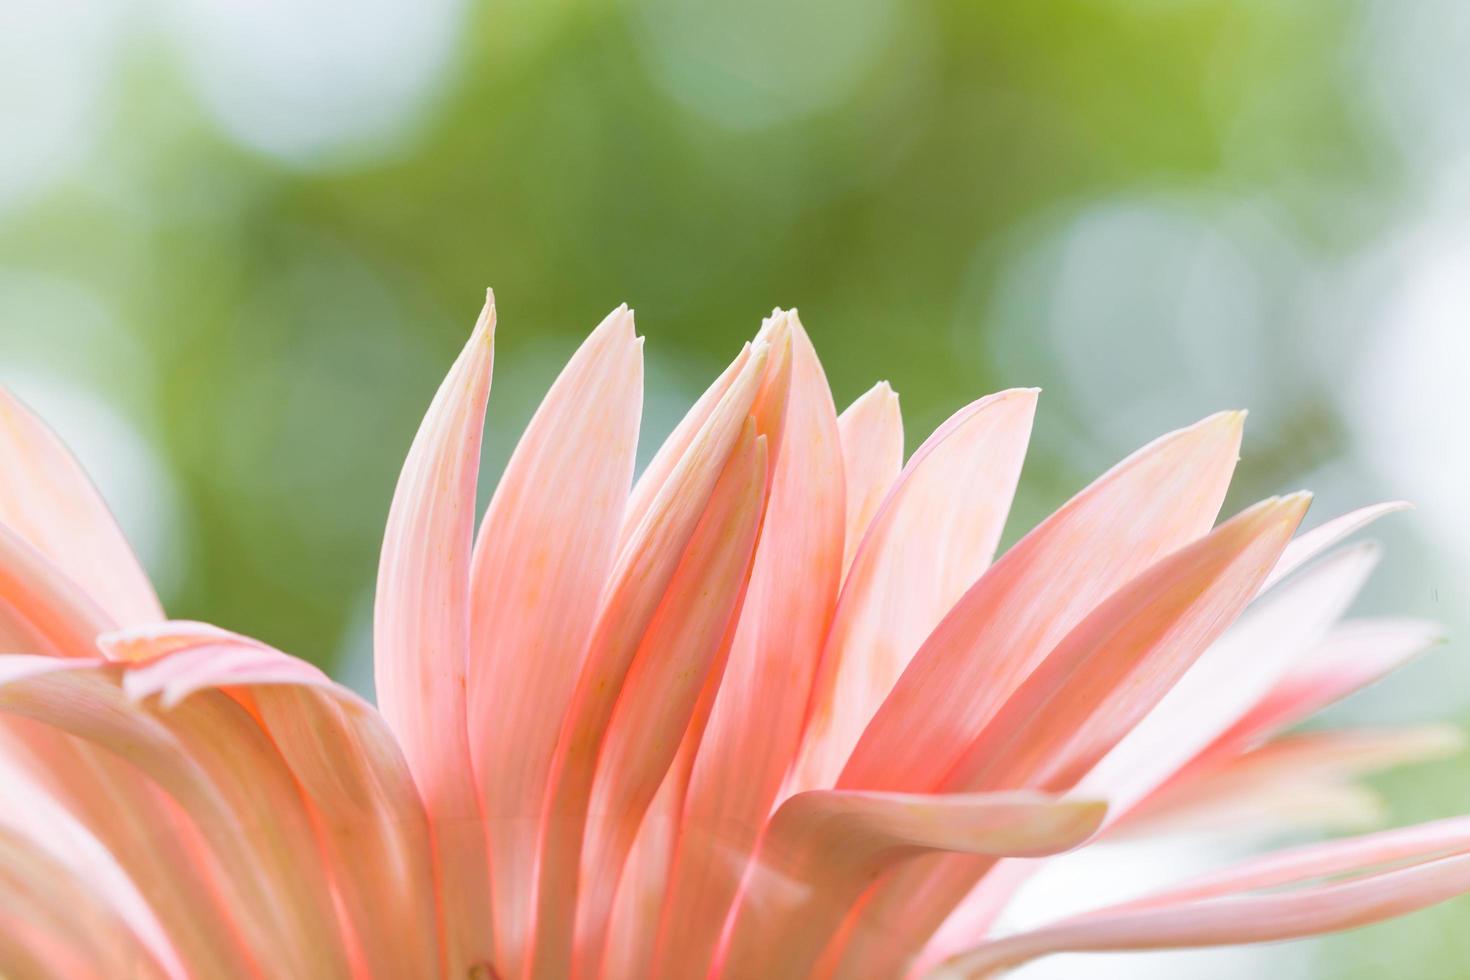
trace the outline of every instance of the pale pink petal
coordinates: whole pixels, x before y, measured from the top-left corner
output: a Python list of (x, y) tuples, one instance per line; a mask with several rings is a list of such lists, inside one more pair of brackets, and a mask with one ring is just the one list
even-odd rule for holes
[(988, 935), (996, 922), (1022, 886), (1038, 871), (1045, 866), (1045, 862), (1022, 860), (1002, 860), (951, 911), (914, 960), (908, 976), (921, 976), (936, 964), (975, 945), (978, 938)]
[(1377, 548), (1370, 544), (1343, 548), (1253, 604), (1190, 668), (1155, 708), (1084, 780), (1078, 791), (1108, 800), (1116, 819), (1204, 749), (1245, 714), (1322, 640), (1360, 591), (1377, 562)]
[(1060, 790), (1070, 788), (1156, 705), (1201, 652), (1237, 618), (1279, 556), (1310, 502), (1309, 496), (1300, 494), (1262, 502), (1222, 525), (1203, 539), (1167, 557), (1102, 604), (1069, 634), (1017, 690), (946, 778), (946, 789), (995, 789), (1024, 785)]
[[(220, 886), (229, 882), (213, 853), (183, 812), (168, 800), (142, 772), (118, 762), (112, 751), (26, 718), (7, 716), (0, 728), (0, 747), (6, 757), (74, 815), (95, 837), (147, 899), (170, 942), (192, 975), (225, 976), (233, 971), (259, 977), (260, 969), (246, 942), (270, 938), (268, 933), (248, 922), (236, 924), (239, 890)], [(91, 669), (91, 662), (40, 657), (0, 657), (0, 682), (44, 675), (59, 668)]]
[(829, 625), (840, 581), (845, 513), (843, 477), (835, 411), (824, 373), (807, 336), (793, 312), (790, 316), (791, 382), (765, 521), (739, 626), (694, 764), (664, 917), (660, 925), (656, 972), (677, 968), (700, 974), (713, 955), (723, 920), (739, 886), (744, 856), (751, 854), (797, 749), (822, 640)]
[(733, 636), (734, 623), (749, 575), (766, 483), (765, 438), (756, 436), (752, 419), (742, 437), (636, 654), (605, 736), (594, 789), (582, 865), (574, 968), (577, 974), (596, 977), (620, 873), (645, 812), (673, 762), (707, 679), (721, 670)]
[(8, 392), (0, 388), (0, 458), (6, 461), (0, 481), (0, 524), (10, 528), (32, 545), (119, 625), (138, 625), (164, 618), (162, 609), (149, 579), (92, 482), (58, 437)]
[(751, 345), (746, 345), (735, 359), (698, 399), (663, 443), (638, 478), (630, 495), (624, 515), (619, 550), (627, 544), (668, 482), (675, 469), (737, 377), (741, 375), (751, 354)]
[[(146, 951), (138, 960), (152, 960), (148, 968), (178, 980), (191, 975), (148, 902), (114, 856), (98, 838), (62, 804), (33, 781), (11, 759), (0, 757), (0, 833), (17, 835), (27, 853), (18, 866), (0, 872), (26, 874), (25, 866), (35, 852), (61, 865), (56, 878), (74, 877), (85, 884), (88, 896), (106, 907), (108, 917), (115, 916)], [(68, 934), (75, 936), (90, 931), (83, 923), (87, 916), (85, 909), (68, 921)], [(195, 972), (207, 968), (205, 963), (190, 964)], [(7, 968), (0, 960), (0, 973)]]
[(963, 409), (937, 430), (914, 455), (872, 523), (845, 580), (819, 668), (801, 754), (788, 784), (788, 792), (832, 786), (869, 721), (925, 638), (990, 563), (1002, 531), (1022, 465), (1036, 403), (1036, 389), (1016, 389), (985, 398)]
[(177, 970), (169, 971), (140, 939), (120, 912), (98, 894), (89, 879), (39, 847), (30, 838), (0, 826), (0, 972), (9, 977), (64, 977), (70, 980), (110, 980), (119, 976), (145, 980), (183, 976)]
[(648, 924), (657, 922), (664, 901), (687, 780), (676, 760), (675, 767), (666, 776), (647, 812), (623, 869), (616, 893), (602, 968), (602, 980), (643, 980), (651, 974), (656, 933)]
[(654, 503), (617, 559), (589, 646), (589, 653), (561, 731), (551, 769), (541, 858), (533, 970), (537, 977), (565, 977), (569, 971), (582, 844), (598, 755), (629, 670), (711, 498), (723, 470), (739, 444), (740, 435), (764, 380), (770, 347), (759, 344), (654, 499)]
[(95, 640), (98, 634), (115, 628), (115, 623), (108, 614), (64, 575), (43, 555), (23, 539), (5, 527), (0, 525), (0, 635), (11, 645), (8, 650), (58, 657), (92, 658), (98, 655)]
[(1411, 505), (1403, 501), (1392, 501), (1364, 507), (1327, 521), (1296, 538), (1288, 547), (1262, 587), (1263, 593), (1307, 562), (1343, 539), (1388, 514), (1410, 509)]
[[(189, 817), (225, 872), (219, 883), (232, 893), (230, 909), (252, 948), (296, 975), (337, 976), (347, 971), (347, 955), (312, 824), (293, 777), (274, 745), (240, 704), (220, 693), (201, 694), (162, 714), (131, 700), (120, 687), (120, 667), (99, 662), (94, 666), (30, 674), (0, 684), (0, 710), (48, 725), (110, 751), (110, 761), (98, 754), (89, 761), (111, 767), (135, 767), (153, 780)], [(7, 668), (0, 675), (17, 676)]]
[(468, 704), (470, 747), (490, 842), (497, 959), (504, 969), (522, 960), (532, 929), (535, 848), (550, 762), (561, 724), (587, 652), (588, 639), (613, 557), (633, 475), (642, 399), (642, 341), (635, 336), (632, 313), (622, 306), (607, 317), (581, 346), (549, 391), (519, 443), (501, 479), (480, 531), (474, 552)]
[(1229, 755), (1271, 733), (1301, 722), (1320, 710), (1378, 680), (1425, 651), (1445, 641), (1444, 629), (1438, 624), (1423, 620), (1378, 618), (1344, 621), (1333, 629), (1302, 664), (1285, 676), (1243, 717), (1210, 747), (1209, 754), (1220, 752)]
[[(947, 961), (928, 975), (932, 977), (987, 977), (1040, 956), (1061, 952), (1138, 950), (1227, 945), (1279, 941), (1357, 927), (1436, 904), (1470, 889), (1470, 832), (1462, 819), (1306, 848), (1264, 858), (1197, 883), (1123, 905), (1089, 913), (1042, 928), (984, 944)], [(1261, 889), (1278, 888), (1329, 875), (1365, 872), (1380, 866), (1414, 863), (1360, 877), (1261, 894)]]
[[(1310, 497), (1300, 494), (1257, 504), (1204, 537), (1168, 556), (1110, 597), (1070, 632), (1011, 696), (944, 779), (944, 791), (990, 791), (1023, 787), (1057, 792), (1068, 791), (1152, 709), (1200, 653), (1223, 632), (1256, 593), (1305, 512)], [(877, 886), (860, 912), (842, 961), (849, 976), (859, 969), (895, 970), (901, 968), (990, 867), (984, 860), (953, 857), (913, 863)], [(888, 940), (879, 923), (899, 923)]]
[[(1200, 770), (1187, 769), (1146, 799), (1116, 826), (1119, 833), (1132, 835), (1180, 832), (1236, 833), (1319, 825), (1325, 818), (1328, 826), (1354, 826), (1381, 814), (1370, 793), (1352, 788), (1349, 781), (1372, 771), (1457, 754), (1465, 743), (1459, 730), (1449, 726), (1422, 726), (1413, 728), (1381, 730), (1362, 729), (1315, 731), (1279, 737), (1238, 757)], [(1333, 801), (1352, 805), (1335, 810), (1323, 806)]]
[(388, 519), (378, 579), (374, 634), (376, 689), (382, 713), (398, 738), (428, 810), (435, 845), (450, 972), (458, 976), (493, 959), (488, 857), (478, 793), (473, 777), (466, 724), (466, 688), (470, 627), (470, 566), (479, 457), (491, 373), (494, 315), (492, 296), (461, 355), (434, 398), (405, 463)]
[(1002, 703), (1056, 643), (1106, 596), (1168, 553), (1207, 532), (1217, 514), (1237, 458), (1243, 413), (1223, 413), (1161, 438), (1119, 464), (1042, 523), (991, 567), (957, 604), (925, 642), (867, 728), (842, 775), (842, 787), (924, 791), (933, 789)]
[(843, 566), (846, 575), (861, 539), (903, 467), (904, 439), (898, 396), (886, 382), (880, 382), (850, 405), (838, 418), (839, 437), (842, 450), (846, 496), (846, 523)]
[(1089, 838), (1100, 826), (1107, 806), (1099, 802), (1062, 800), (1028, 792), (930, 795), (821, 790), (797, 794), (781, 805), (765, 835), (737, 909), (721, 965), (722, 972), (736, 977), (807, 977), (828, 936), (864, 888), (883, 871), (926, 852), (952, 851), (987, 855), (1037, 857), (1072, 848)]
[[(425, 975), (441, 969), (432, 859), (427, 820), (402, 754), (383, 720), (371, 706), (346, 689), (332, 683), (313, 666), (254, 641), (199, 624), (175, 623), (168, 628), (113, 636), (108, 645), (128, 649), (135, 657), (153, 641), (158, 655), (126, 673), (123, 687), (135, 700), (157, 696), (168, 708), (199, 692), (219, 688), (244, 703), (280, 751), (311, 806), (326, 849), (326, 861), (362, 956), (358, 970), (366, 975), (388, 977)], [(195, 646), (181, 645), (192, 631)]]

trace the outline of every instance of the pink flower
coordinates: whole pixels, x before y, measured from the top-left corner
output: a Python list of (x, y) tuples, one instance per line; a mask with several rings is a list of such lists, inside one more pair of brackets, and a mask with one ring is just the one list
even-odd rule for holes
[(979, 399), (943, 424), (905, 464), (897, 396), (880, 384), (840, 416), (797, 314), (778, 311), (699, 401), (634, 483), (642, 351), (628, 309), (611, 313), (573, 357), (529, 426), (476, 532), (476, 472), (492, 362), (493, 305), (489, 305), (414, 440), (387, 523), (376, 605), (377, 710), (302, 661), (215, 626), (166, 621), (146, 577), (86, 478), (57, 440), (13, 400), (0, 401), (0, 637), (11, 654), (0, 657), (0, 971), (19, 976), (586, 978), (980, 976), (1053, 952), (1248, 943), (1293, 938), (1378, 921), (1470, 890), (1470, 818), (1289, 850), (1137, 901), (995, 939), (992, 921), (1038, 858), (1128, 835), (1357, 820), (1370, 808), (1358, 772), (1454, 747), (1445, 730), (1281, 732), (1299, 720), (1377, 678), (1435, 640), (1434, 628), (1406, 620), (1341, 620), (1375, 557), (1364, 545), (1318, 554), (1396, 505), (1368, 507), (1293, 538), (1309, 502), (1303, 493), (1264, 501), (1214, 526), (1238, 453), (1244, 415), (1225, 412), (1156, 440), (1110, 470), (995, 560), (1038, 394), (1022, 388)]

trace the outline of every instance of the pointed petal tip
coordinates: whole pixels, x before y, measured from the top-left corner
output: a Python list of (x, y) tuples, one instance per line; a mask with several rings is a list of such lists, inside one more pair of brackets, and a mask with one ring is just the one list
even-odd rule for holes
[(487, 288), (485, 303), (472, 331), (471, 338), (471, 344), (478, 338), (483, 338), (487, 344), (492, 344), (497, 322), (497, 314), (493, 290)]
[(1305, 490), (1300, 490), (1286, 495), (1280, 498), (1280, 504), (1285, 510), (1304, 515), (1314, 499), (1314, 492)]

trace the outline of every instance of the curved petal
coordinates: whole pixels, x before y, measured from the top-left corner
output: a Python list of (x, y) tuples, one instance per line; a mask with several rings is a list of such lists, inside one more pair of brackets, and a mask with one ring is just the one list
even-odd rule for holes
[(1262, 586), (1262, 592), (1270, 589), (1301, 566), (1343, 539), (1388, 514), (1410, 509), (1411, 505), (1403, 501), (1391, 501), (1365, 507), (1329, 520), (1296, 538), (1288, 547)]
[(845, 492), (834, 408), (824, 373), (807, 336), (793, 312), (790, 316), (791, 382), (761, 538), (733, 646), (694, 760), (668, 898), (659, 931), (656, 975), (677, 964), (679, 972), (702, 973), (713, 955), (725, 917), (738, 888), (743, 862), (751, 853), (796, 753), (823, 637), (830, 622), (841, 575)]
[(1223, 413), (1159, 439), (1116, 466), (1027, 535), (982, 576), (929, 636), (861, 737), (839, 783), (841, 787), (931, 791), (1003, 702), (1058, 641), (1105, 597), (1162, 557), (1210, 530), (1237, 459), (1244, 414)]
[(765, 438), (756, 436), (753, 419), (747, 426), (634, 659), (605, 736), (593, 792), (582, 865), (574, 974), (596, 978), (620, 873), (646, 811), (675, 758), (707, 678), (721, 669), (732, 639), (733, 626), (748, 579), (766, 483)]
[(1378, 560), (1377, 547), (1370, 543), (1343, 548), (1256, 602), (1192, 666), (1162, 700), (1085, 779), (1079, 791), (1109, 800), (1116, 818), (1158, 786), (1234, 724), (1318, 644), (1358, 594)]
[(183, 975), (167, 971), (113, 906), (98, 896), (88, 880), (37, 846), (35, 842), (7, 828), (0, 828), (0, 963), (0, 972), (14, 977), (64, 977), (79, 980), (109, 980), (116, 977), (134, 977), (145, 980)]
[[(953, 792), (1029, 788), (1057, 792), (1069, 790), (1152, 709), (1200, 653), (1223, 632), (1256, 593), (1305, 512), (1310, 497), (1300, 494), (1262, 502), (1231, 519), (1202, 539), (1168, 556), (1102, 603), (1063, 639), (1010, 697), (945, 778), (942, 789)], [(878, 884), (859, 912), (844, 957), (847, 971), (899, 969), (992, 866), (992, 862), (954, 857), (913, 864)], [(896, 939), (884, 940), (884, 923), (901, 923)]]
[[(1441, 725), (1387, 730), (1358, 729), (1313, 731), (1279, 737), (1239, 756), (1199, 770), (1187, 770), (1144, 800), (1117, 826), (1117, 832), (1130, 835), (1178, 832), (1256, 832), (1302, 826), (1355, 826), (1382, 816), (1376, 797), (1351, 785), (1351, 780), (1376, 770), (1455, 755), (1464, 747), (1464, 737), (1457, 728)], [(1329, 810), (1328, 803), (1348, 804)]]
[(34, 547), (4, 526), (0, 526), (0, 633), (8, 642), (21, 645), (17, 649), (55, 657), (92, 658), (97, 656), (95, 640), (99, 634), (115, 628), (115, 623), (107, 614)]
[(466, 683), (470, 628), (470, 569), (478, 463), (490, 380), (495, 315), (492, 295), (465, 348), (433, 400), (405, 463), (387, 522), (378, 579), (374, 632), (376, 690), (382, 712), (400, 742), (428, 811), (439, 869), (440, 905), (445, 922), (449, 971), (457, 976), (493, 959), (488, 857), (478, 792), (472, 773), (466, 721)]
[(587, 643), (613, 557), (633, 475), (642, 399), (642, 341), (635, 336), (632, 312), (620, 306), (586, 339), (552, 386), (521, 439), (501, 479), (480, 530), (474, 553), (468, 703), (469, 742), (489, 839), (498, 962), (520, 963), (531, 934), (535, 847), (550, 762), (562, 721), (587, 651)]
[(330, 977), (348, 973), (347, 956), (311, 821), (293, 777), (274, 746), (240, 704), (219, 693), (201, 694), (164, 713), (133, 701), (121, 688), (122, 667), (99, 662), (48, 661), (58, 667), (37, 671), (27, 658), (1, 658), (0, 710), (39, 722), (106, 749), (114, 758), (94, 760), (115, 767), (134, 767), (155, 782), (189, 817), (225, 872), (219, 883), (233, 894), (230, 908), (253, 948), (269, 962), (303, 975)]
[(565, 977), (569, 970), (583, 837), (599, 751), (632, 663), (714, 491), (719, 477), (735, 450), (765, 373), (769, 347), (760, 343), (665, 483), (634, 535), (619, 554), (589, 646), (589, 654), (563, 725), (553, 759), (543, 828), (533, 973), (545, 977)]
[[(213, 965), (197, 961), (186, 966), (150, 905), (114, 855), (73, 813), (26, 775), (8, 756), (0, 766), (0, 833), (7, 842), (0, 860), (0, 875), (16, 877), (7, 894), (24, 893), (32, 888), (70, 890), (84, 883), (87, 896), (74, 915), (67, 915), (65, 936), (73, 938), (120, 929), (129, 934), (121, 939), (145, 973), (156, 973), (180, 980), (190, 975), (206, 976)], [(119, 964), (106, 953), (94, 958), (93, 965)], [(87, 924), (94, 914), (105, 922), (95, 925)], [(0, 953), (0, 972), (9, 972)], [(101, 907), (93, 912), (88, 909), (94, 900)], [(12, 843), (23, 851), (18, 854), (8, 849)]]
[(7, 391), (0, 388), (0, 457), (7, 461), (0, 477), (0, 524), (10, 528), (32, 545), (119, 625), (137, 625), (162, 619), (163, 612), (151, 583), (102, 498), (77, 461), (54, 433)]
[(846, 523), (843, 569), (846, 574), (864, 534), (903, 468), (904, 438), (898, 396), (886, 381), (880, 382), (850, 405), (837, 419), (842, 454), (846, 494)]
[(846, 791), (812, 791), (789, 798), (773, 816), (736, 911), (721, 970), (731, 976), (800, 978), (808, 975), (830, 932), (868, 883), (888, 868), (927, 851), (952, 851), (986, 855), (1036, 857), (1061, 852), (1085, 841), (1100, 827), (1107, 805), (1092, 801), (1069, 801), (1027, 792), (929, 795)]
[(825, 643), (801, 752), (789, 783), (790, 792), (832, 786), (870, 720), (924, 640), (991, 561), (1008, 513), (1029, 439), (1037, 394), (1036, 389), (1017, 389), (986, 397), (955, 414), (916, 452), (874, 520), (847, 575)]
[[(1092, 912), (1047, 927), (994, 941), (952, 958), (931, 973), (931, 977), (987, 977), (1040, 956), (1061, 952), (1140, 950), (1258, 943), (1298, 938), (1365, 925), (1432, 905), (1470, 890), (1470, 839), (1463, 819), (1301, 849), (1261, 859), (1185, 887), (1119, 906)], [(1331, 874), (1359, 873), (1392, 862), (1418, 862), (1361, 877), (1264, 894), (1255, 893)]]
[(128, 648), (136, 656), (152, 643), (158, 655), (126, 673), (122, 686), (135, 700), (156, 697), (168, 708), (199, 692), (220, 689), (244, 703), (281, 753), (307, 799), (326, 851), (326, 861), (362, 959), (355, 968), (365, 976), (395, 977), (429, 975), (441, 969), (432, 858), (426, 815), (396, 741), (377, 712), (354, 694), (330, 681), (311, 665), (252, 640), (198, 624), (178, 623), (143, 633), (110, 637), (108, 644)]
[[(270, 934), (250, 921), (237, 923), (240, 890), (218, 885), (229, 882), (218, 860), (189, 818), (140, 771), (119, 762), (110, 750), (24, 717), (6, 715), (0, 727), (4, 756), (20, 773), (6, 775), (7, 791), (16, 791), (26, 776), (93, 835), (148, 903), (168, 941), (191, 975), (203, 977), (265, 976), (250, 945), (263, 946)], [(56, 670), (89, 669), (93, 662), (39, 657), (0, 657), (0, 684), (37, 677)], [(24, 801), (6, 807), (13, 818), (31, 826), (42, 821), (53, 831), (60, 825), (49, 813)], [(66, 854), (81, 859), (85, 849), (71, 845)], [(92, 876), (106, 876), (95, 867)]]
[(1296, 724), (1329, 705), (1377, 681), (1410, 660), (1446, 640), (1443, 626), (1426, 620), (1377, 618), (1345, 621), (1334, 627), (1302, 664), (1287, 674), (1244, 716), (1211, 746), (1207, 754), (1230, 754), (1272, 733)]

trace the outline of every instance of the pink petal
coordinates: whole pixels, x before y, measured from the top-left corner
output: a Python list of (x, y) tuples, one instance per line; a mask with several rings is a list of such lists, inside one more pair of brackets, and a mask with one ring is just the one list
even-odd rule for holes
[(744, 859), (753, 852), (762, 823), (771, 809), (796, 752), (822, 640), (831, 618), (841, 574), (845, 494), (835, 412), (825, 377), (808, 337), (793, 312), (790, 316), (791, 380), (765, 521), (738, 630), (694, 764), (664, 917), (660, 925), (655, 973), (667, 971), (676, 963), (680, 972), (701, 973), (711, 958), (725, 917), (739, 886)]
[(137, 625), (162, 619), (164, 614), (149, 579), (98, 492), (81, 467), (55, 434), (8, 392), (0, 388), (0, 455), (7, 463), (0, 484), (0, 523), (18, 533), (119, 625)]
[(183, 975), (176, 969), (169, 972), (115, 908), (97, 894), (90, 880), (38, 847), (34, 841), (8, 828), (0, 828), (0, 935), (0, 972), (13, 977), (64, 977), (77, 980), (106, 980), (122, 976), (144, 980)]
[[(1071, 788), (1149, 712), (1194, 660), (1232, 622), (1257, 591), (1307, 509), (1306, 494), (1263, 502), (1220, 526), (1204, 538), (1168, 556), (1105, 601), (1068, 634), (1006, 702), (941, 784), (946, 791), (978, 791), (1023, 787), (1059, 791)], [(990, 868), (979, 859), (950, 858), (918, 863), (893, 875), (868, 898), (855, 938), (848, 945), (844, 962), (876, 969), (895, 969), (914, 952)], [(910, 947), (885, 936), (875, 923), (897, 922)], [(875, 941), (883, 950), (864, 948)]]
[(0, 526), (0, 632), (10, 651), (44, 654), (51, 657), (94, 658), (97, 654), (95, 639), (99, 634), (115, 628), (115, 623), (105, 611), (94, 602), (30, 544), (4, 526)]
[(1429, 621), (1406, 619), (1364, 619), (1344, 621), (1335, 627), (1300, 666), (1288, 673), (1280, 682), (1210, 748), (1210, 752), (1232, 753), (1269, 734), (1294, 725), (1333, 703), (1378, 680), (1425, 651), (1444, 642), (1444, 628)]
[(1314, 648), (1349, 607), (1377, 563), (1377, 549), (1370, 544), (1344, 548), (1254, 603), (1191, 667), (1160, 703), (1084, 780), (1080, 792), (1109, 800), (1116, 818), (1172, 775), (1248, 712), (1267, 692)]
[(854, 791), (811, 791), (790, 798), (778, 809), (762, 842), (756, 865), (738, 904), (721, 971), (734, 977), (807, 977), (828, 936), (866, 886), (885, 870), (928, 851), (954, 851), (985, 855), (1035, 857), (1057, 853), (1082, 843), (1100, 827), (1106, 808), (1103, 803), (1062, 800), (1030, 793), (916, 795)]
[(824, 649), (802, 751), (788, 786), (791, 791), (832, 786), (870, 720), (926, 637), (990, 563), (1008, 513), (1028, 441), (1037, 397), (1036, 389), (1015, 389), (985, 398), (959, 412), (936, 431), (915, 454), (875, 519), (848, 573)]
[(839, 439), (841, 444), (846, 492), (846, 525), (843, 566), (846, 575), (861, 539), (903, 467), (904, 440), (898, 396), (886, 382), (880, 382), (849, 406), (838, 418)]
[(405, 463), (388, 519), (379, 572), (374, 632), (376, 687), (382, 713), (399, 740), (428, 811), (439, 869), (440, 907), (445, 918), (449, 971), (457, 976), (493, 959), (488, 857), (478, 792), (473, 780), (466, 724), (466, 688), (470, 624), (470, 568), (478, 461), (490, 379), (495, 315), (491, 296), (468, 343), (433, 400)]
[(663, 443), (638, 478), (631, 493), (625, 510), (619, 552), (638, 529), (684, 456), (737, 377), (741, 376), (751, 355), (751, 346), (747, 345), (735, 359), (695, 403)]
[(983, 575), (932, 633), (864, 732), (841, 778), (842, 787), (924, 791), (934, 788), (1000, 705), (1054, 645), (1101, 600), (1158, 559), (1207, 532), (1218, 511), (1238, 453), (1243, 414), (1224, 413), (1159, 439), (1119, 464), (1031, 532)]
[(84, 668), (34, 672), (0, 685), (0, 710), (45, 724), (107, 750), (88, 757), (89, 764), (107, 769), (134, 766), (150, 777), (189, 817), (224, 872), (217, 882), (230, 893), (230, 911), (253, 949), (295, 975), (339, 975), (347, 969), (347, 956), (312, 825), (293, 777), (270, 740), (240, 705), (219, 692), (198, 696), (163, 714), (128, 699), (119, 684), (121, 668), (100, 663)]
[[(236, 972), (259, 977), (260, 970), (245, 942), (269, 944), (270, 932), (248, 921), (237, 925), (238, 888), (228, 895), (215, 882), (228, 882), (216, 859), (184, 813), (168, 801), (147, 777), (130, 765), (119, 765), (114, 752), (25, 718), (10, 716), (4, 720), (4, 753), (87, 828), (148, 900), (172, 947), (194, 975), (213, 976)], [(95, 661), (13, 656), (0, 658), (0, 685), (40, 677), (59, 671), (95, 669)], [(26, 812), (14, 806), (10, 811), (18, 817)]]
[(615, 565), (590, 644), (590, 650), (560, 734), (552, 764), (543, 837), (533, 970), (536, 976), (564, 977), (569, 971), (581, 850), (598, 755), (630, 668), (714, 492), (721, 473), (738, 446), (742, 429), (763, 381), (770, 349), (763, 343), (757, 347), (666, 482)]
[[(84, 884), (85, 898), (78, 904), (74, 897), (60, 907), (66, 910), (63, 937), (69, 940), (118, 927), (128, 933), (120, 939), (146, 971), (181, 979), (190, 975), (151, 907), (106, 846), (62, 804), (25, 775), (20, 767), (0, 762), (0, 834), (23, 849), (19, 855), (8, 851), (0, 860), (0, 876), (12, 877), (11, 897), (34, 888), (70, 890)], [(90, 917), (87, 906), (94, 901), (103, 906), (95, 913), (116, 924), (85, 924)], [(60, 865), (37, 875), (36, 861), (49, 861)], [(37, 903), (24, 901), (20, 914), (37, 911)], [(0, 951), (0, 971), (15, 969)], [(119, 963), (104, 952), (93, 963)], [(207, 964), (195, 963), (194, 970), (204, 969)]]
[(632, 312), (620, 306), (587, 338), (549, 391), (512, 456), (485, 517), (474, 552), (468, 707), (470, 745), (490, 842), (498, 962), (505, 968), (522, 960), (532, 929), (535, 848), (550, 763), (565, 712), (587, 653), (587, 643), (612, 561), (632, 479), (642, 400), (642, 341), (635, 336)]
[[(1350, 780), (1375, 770), (1457, 754), (1465, 743), (1459, 730), (1445, 725), (1379, 731), (1364, 729), (1314, 731), (1280, 737), (1235, 758), (1198, 770), (1187, 770), (1145, 800), (1117, 826), (1119, 832), (1132, 835), (1185, 831), (1230, 832), (1272, 830), (1315, 824), (1349, 825), (1380, 816), (1371, 796), (1349, 788)], [(1334, 802), (1354, 804), (1342, 810), (1325, 810), (1324, 804)]]
[(1341, 540), (1388, 514), (1410, 509), (1411, 505), (1403, 501), (1393, 501), (1368, 506), (1330, 520), (1301, 535), (1290, 544), (1262, 587), (1263, 592), (1271, 588), (1298, 568)]
[(586, 850), (583, 855), (577, 945), (577, 974), (595, 977), (600, 962), (616, 886), (643, 817), (675, 757), (708, 677), (720, 670), (731, 643), (734, 621), (747, 583), (766, 486), (765, 439), (755, 435), (754, 422), (750, 420), (634, 659), (605, 736), (592, 798)]
[[(1228, 945), (1293, 939), (1361, 926), (1432, 905), (1470, 890), (1470, 835), (1464, 818), (1291, 851), (1257, 860), (1197, 883), (1121, 906), (1096, 911), (1037, 930), (986, 943), (941, 965), (930, 977), (983, 977), (1051, 953), (1078, 951), (1115, 951)], [(1353, 879), (1264, 894), (1251, 894), (1332, 874), (1360, 873), (1385, 864), (1419, 862)]]
[[(251, 640), (198, 624), (177, 623), (161, 629), (110, 638), (109, 643), (138, 653), (152, 641), (159, 654), (127, 672), (123, 689), (136, 700), (157, 696), (169, 708), (200, 692), (219, 688), (244, 703), (281, 753), (310, 804), (326, 848), (325, 860), (348, 918), (367, 974), (388, 977), (424, 975), (441, 970), (432, 858), (427, 819), (396, 741), (378, 713), (354, 694), (328, 680), (316, 667)], [(180, 645), (192, 632), (194, 646)]]
[[(623, 870), (617, 889), (602, 967), (602, 980), (643, 980), (651, 975), (656, 933), (648, 924), (657, 922), (664, 901), (687, 777), (677, 771), (671, 771), (666, 777), (646, 814)], [(681, 767), (676, 760), (675, 770)]]

